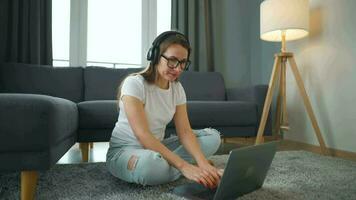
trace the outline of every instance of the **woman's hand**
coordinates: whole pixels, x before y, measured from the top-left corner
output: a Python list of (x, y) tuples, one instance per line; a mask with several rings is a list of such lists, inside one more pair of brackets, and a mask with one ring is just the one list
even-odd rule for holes
[(206, 160), (202, 162), (198, 162), (198, 167), (201, 169), (205, 176), (206, 177), (210, 180), (209, 181), (213, 183), (213, 188), (217, 187), (220, 182), (220, 180), (223, 174), (223, 170), (215, 167), (207, 160)]
[(184, 176), (188, 179), (196, 182), (205, 186), (206, 187), (211, 188), (215, 188), (217, 185), (217, 183), (214, 178), (211, 178), (209, 173), (206, 173), (203, 169), (203, 168), (198, 167), (187, 162), (185, 162), (180, 169), (179, 169)]

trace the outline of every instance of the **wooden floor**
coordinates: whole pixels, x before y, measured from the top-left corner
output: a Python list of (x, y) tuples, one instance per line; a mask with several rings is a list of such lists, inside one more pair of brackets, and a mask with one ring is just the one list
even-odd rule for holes
[[(225, 139), (217, 153), (218, 154), (226, 154), (232, 149), (238, 148), (246, 146), (253, 145), (255, 141), (255, 138), (242, 138), (229, 138)], [(303, 150), (312, 152), (316, 153), (320, 153), (319, 147), (303, 143), (292, 141), (285, 140), (281, 140), (278, 147), (278, 151)], [(90, 150), (89, 162), (105, 162), (106, 158), (106, 153), (109, 146), (109, 142), (99, 142), (94, 144), (94, 148)], [(58, 162), (58, 164), (65, 164), (80, 163), (82, 162), (81, 153), (79, 148), (79, 144), (75, 144)], [(333, 156), (342, 158), (356, 161), (356, 153), (351, 152), (347, 152), (333, 149), (329, 149), (332, 155)], [(265, 136), (265, 142), (276, 140), (277, 139), (271, 136)]]

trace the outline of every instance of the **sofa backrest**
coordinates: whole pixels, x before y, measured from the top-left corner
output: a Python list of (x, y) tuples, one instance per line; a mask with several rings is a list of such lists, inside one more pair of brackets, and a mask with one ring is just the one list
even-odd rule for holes
[[(116, 99), (116, 96), (118, 87), (125, 77), (132, 73), (137, 72), (142, 70), (144, 68), (134, 68), (116, 69), (90, 66), (84, 69), (84, 98), (86, 101), (95, 100), (112, 100)], [(193, 72), (187, 71), (182, 73), (181, 77), (179, 79), (183, 86), (186, 92), (187, 100), (199, 100), (218, 101), (222, 101), (226, 99), (225, 94), (225, 86), (224, 81), (222, 75), (218, 72)]]
[(217, 72), (195, 72), (187, 71), (182, 73), (181, 77), (179, 79), (186, 92), (187, 100), (193, 100), (216, 101), (222, 101), (226, 99), (225, 90), (225, 86), (223, 77), (221, 73)]
[(123, 79), (132, 73), (137, 72), (142, 70), (142, 68), (132, 68), (118, 69), (99, 67), (89, 66), (84, 69), (84, 84), (85, 88), (84, 93), (84, 98), (86, 101), (95, 100), (115, 100), (116, 98), (118, 86), (119, 86)]
[[(0, 93), (20, 93), (41, 94), (64, 98), (76, 102), (95, 100), (116, 100), (117, 89), (122, 80), (130, 74), (142, 70), (142, 68), (114, 69), (110, 68), (89, 66), (84, 68), (80, 67), (56, 67), (41, 65), (14, 63), (2, 63), (0, 66)], [(179, 79), (185, 89), (187, 100), (199, 100), (218, 101), (225, 100), (225, 87), (222, 75), (218, 72), (197, 72), (185, 71)]]
[(41, 65), (14, 63), (2, 63), (0, 66), (0, 93), (17, 93), (40, 94), (58, 97), (70, 100), (74, 102), (79, 102), (83, 100), (83, 67), (56, 67)]

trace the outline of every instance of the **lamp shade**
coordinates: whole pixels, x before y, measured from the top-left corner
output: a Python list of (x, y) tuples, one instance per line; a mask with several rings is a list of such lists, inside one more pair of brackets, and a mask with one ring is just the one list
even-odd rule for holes
[(282, 41), (282, 32), (286, 33), (285, 34), (285, 38), (287, 41), (300, 39), (308, 35), (309, 29), (309, 4), (308, 0), (266, 0), (261, 3), (260, 8), (260, 36), (262, 40), (280, 42), (278, 41)]

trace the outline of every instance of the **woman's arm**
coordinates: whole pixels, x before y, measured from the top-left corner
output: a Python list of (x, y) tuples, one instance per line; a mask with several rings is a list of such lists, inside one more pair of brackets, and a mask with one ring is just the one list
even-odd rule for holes
[(185, 149), (193, 156), (198, 165), (202, 170), (205, 174), (208, 179), (213, 183), (213, 187), (217, 186), (219, 182), (222, 175), (222, 172), (217, 169), (211, 165), (205, 157), (203, 153), (200, 148), (200, 146), (195, 135), (192, 130), (189, 121), (187, 111), (186, 104), (176, 106), (176, 112), (174, 116), (174, 121), (178, 136)]
[(189, 121), (188, 117), (187, 112), (186, 104), (184, 104), (176, 106), (176, 112), (174, 116), (174, 121), (177, 133), (178, 136), (181, 142), (184, 147), (193, 157), (197, 163), (198, 164), (208, 162), (201, 150), (198, 142), (195, 135), (192, 131)]

